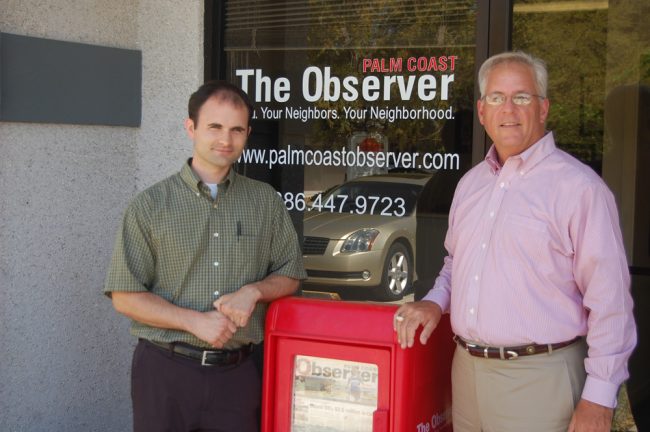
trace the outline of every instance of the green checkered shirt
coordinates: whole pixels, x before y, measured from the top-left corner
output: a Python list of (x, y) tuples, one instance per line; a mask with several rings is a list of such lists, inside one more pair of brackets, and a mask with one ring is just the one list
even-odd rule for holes
[[(188, 161), (180, 172), (154, 185), (136, 196), (127, 208), (117, 238), (103, 293), (110, 296), (110, 292), (151, 292), (178, 306), (199, 311), (210, 311), (216, 296), (234, 292), (246, 284), (264, 279), (269, 273), (301, 279), (306, 277), (296, 233), (282, 200), (270, 185), (237, 174), (231, 169), (227, 178), (219, 185), (216, 200), (212, 200), (209, 189), (192, 170)], [(137, 337), (162, 342), (183, 342), (202, 347), (210, 347), (207, 343), (186, 332), (152, 327), (133, 320), (130, 333)], [(257, 304), (247, 327), (239, 329), (225, 347), (231, 349), (250, 343), (258, 343), (263, 339), (266, 304)]]

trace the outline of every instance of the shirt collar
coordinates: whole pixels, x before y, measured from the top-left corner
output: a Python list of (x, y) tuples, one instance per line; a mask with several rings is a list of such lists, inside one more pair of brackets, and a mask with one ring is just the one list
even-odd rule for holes
[[(192, 169), (191, 166), (192, 158), (189, 158), (183, 165), (180, 172), (180, 177), (190, 188), (194, 193), (204, 193), (207, 189), (209, 197), (209, 190), (205, 184)], [(231, 167), (228, 174), (219, 185), (219, 191), (225, 193), (231, 185), (235, 183), (237, 174), (236, 174), (234, 169)]]
[(549, 155), (556, 150), (553, 133), (548, 131), (541, 139), (519, 155), (522, 161), (521, 168), (526, 171), (530, 171), (535, 166)]
[(485, 157), (486, 162), (490, 168), (493, 174), (497, 174), (501, 168), (501, 165), (498, 159), (498, 155), (497, 155), (495, 146), (493, 143)]
[[(527, 172), (549, 155), (556, 150), (556, 146), (554, 140), (553, 132), (547, 132), (541, 139), (523, 152), (513, 157), (520, 159), (521, 163), (520, 167)], [(494, 144), (493, 144), (486, 155), (485, 160), (494, 174), (498, 173), (502, 166), (499, 161)]]

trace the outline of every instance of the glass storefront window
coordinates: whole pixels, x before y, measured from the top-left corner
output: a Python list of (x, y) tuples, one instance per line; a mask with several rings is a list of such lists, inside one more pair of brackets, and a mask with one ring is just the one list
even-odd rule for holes
[[(237, 170), (270, 183), (279, 191), (304, 241), (304, 259), (309, 278), (304, 286), (308, 290), (335, 291), (348, 298), (398, 300), (420, 279), (431, 278), (424, 266), (416, 266), (426, 253), (426, 261), (442, 263), (443, 249), (440, 236), (446, 229), (446, 217), (457, 180), (471, 165), (476, 14), (476, 1), (429, 1), (363, 0), (286, 2), (254, 0), (231, 0), (226, 3), (225, 47), (227, 79), (240, 85), (256, 103), (253, 134)], [(416, 242), (427, 242), (428, 248), (421, 255)]]
[[(650, 3), (646, 0), (616, 1), (518, 1), (514, 2), (512, 47), (538, 55), (547, 62), (549, 71), (549, 96), (551, 104), (548, 128), (554, 131), (558, 145), (590, 166), (601, 175), (616, 197), (630, 270), (638, 336), (638, 345), (629, 362), (630, 378), (625, 385), (638, 430), (645, 430), (650, 424), (648, 412), (650, 381), (647, 367), (650, 350), (648, 335), (650, 321), (646, 312), (650, 306), (650, 195), (647, 190), (650, 180), (650, 29), (646, 21), (650, 13)], [(614, 423), (614, 430), (636, 430), (628, 409), (628, 400), (623, 396), (620, 400)]]
[(647, 193), (638, 193), (637, 185), (650, 183), (647, 169), (639, 169), (648, 157), (648, 85), (650, 81), (650, 31), (645, 18), (649, 8), (646, 1), (614, 2), (600, 1), (566, 2), (530, 0), (514, 2), (512, 49), (519, 49), (533, 53), (546, 61), (549, 69), (549, 97), (552, 104), (547, 127), (554, 132), (558, 145), (590, 166), (601, 175), (616, 195), (621, 211), (624, 235), (629, 258), (639, 264), (649, 266), (649, 199)]

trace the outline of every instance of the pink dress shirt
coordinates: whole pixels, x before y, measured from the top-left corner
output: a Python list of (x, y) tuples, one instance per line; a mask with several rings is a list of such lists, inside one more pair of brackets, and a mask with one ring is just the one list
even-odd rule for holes
[(445, 241), (448, 256), (434, 286), (424, 298), (440, 305), (443, 311), (450, 312), (453, 331), (463, 338), (483, 345), (502, 346), (555, 343), (586, 335), (589, 348), (585, 364), (587, 376), (582, 398), (614, 408), (618, 387), (628, 377), (627, 361), (636, 343), (636, 331), (633, 318), (629, 274), (614, 197), (602, 180), (592, 169), (555, 147), (553, 134), (549, 132), (539, 141), (521, 154), (509, 158), (501, 167), (493, 145), (484, 161), (470, 170), (459, 182), (449, 214), (449, 227)]

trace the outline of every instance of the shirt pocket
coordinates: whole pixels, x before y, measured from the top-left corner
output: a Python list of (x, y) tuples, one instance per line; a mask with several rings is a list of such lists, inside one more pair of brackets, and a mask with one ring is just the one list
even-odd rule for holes
[(506, 228), (509, 226), (513, 226), (518, 229), (529, 230), (548, 236), (548, 228), (546, 222), (526, 216), (515, 214), (508, 214), (505, 219), (506, 219)]
[(257, 281), (263, 278), (264, 274), (264, 266), (261, 241), (262, 243), (262, 239), (259, 235), (241, 234), (237, 238), (232, 249), (232, 265), (235, 270), (236, 278), (240, 286), (249, 283)]
[(502, 228), (502, 249), (506, 257), (513, 259), (519, 262), (529, 262), (532, 266), (548, 257), (551, 240), (549, 227), (545, 221), (529, 217), (516, 214), (508, 214), (504, 220), (504, 224)]

